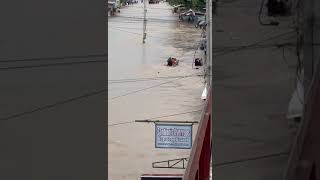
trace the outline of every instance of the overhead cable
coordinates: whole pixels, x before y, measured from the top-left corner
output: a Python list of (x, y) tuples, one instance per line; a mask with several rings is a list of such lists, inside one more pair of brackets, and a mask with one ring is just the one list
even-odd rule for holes
[(145, 88), (144, 88), (137, 90), (125, 93), (124, 94), (109, 98), (108, 101), (114, 100), (119, 98), (133, 94), (144, 91), (154, 88), (161, 86), (165, 84), (166, 84), (179, 80), (185, 78), (189, 78), (187, 77), (181, 77), (170, 81), (168, 81), (158, 84)]
[(75, 59), (92, 58), (106, 57), (109, 55), (106, 53), (102, 53), (100, 54), (82, 55), (66, 56), (48, 57), (41, 57), (33, 58), (15, 59), (0, 59), (0, 63), (22, 62), (31, 61), (53, 61), (70, 60)]
[(68, 62), (56, 63), (52, 63), (40, 64), (30, 65), (14, 66), (0, 67), (0, 71), (11, 70), (25, 69), (36, 68), (52, 67), (65, 66), (77, 65), (82, 64), (99, 63), (106, 63), (109, 61), (105, 60), (93, 60), (91, 61), (82, 61)]
[(219, 167), (223, 166), (232, 165), (239, 163), (244, 163), (249, 161), (253, 161), (266, 159), (278, 157), (284, 156), (288, 156), (290, 154), (287, 152), (282, 152), (280, 153), (270, 154), (254, 157), (248, 158), (237, 160), (227, 162), (217, 163), (213, 164), (213, 167)]
[(228, 51), (220, 53), (221, 54), (214, 55), (214, 57), (221, 56), (226, 54), (230, 54), (230, 53), (238, 51), (249, 48), (254, 47), (262, 43), (267, 42), (272, 40), (277, 39), (281, 37), (292, 33), (296, 31), (288, 31), (290, 32), (283, 33), (273, 36), (270, 37), (253, 43), (247, 45), (241, 46), (237, 48), (232, 49)]
[(107, 88), (102, 88), (104, 89), (97, 90), (82, 94), (83, 95), (67, 98), (63, 100), (48, 104), (34, 108), (30, 110), (25, 111), (12, 114), (8, 116), (2, 117), (0, 117), (0, 121), (5, 121), (20, 117), (42, 111), (49, 109), (51, 109), (55, 107), (67, 104), (84, 99), (101, 94), (106, 92), (107, 90)]
[[(189, 111), (178, 113), (165, 115), (154, 117), (142, 119), (144, 120), (148, 120), (159, 119), (168, 117), (181, 116), (179, 115), (189, 114), (202, 111), (203, 110), (197, 110), (193, 111)], [(126, 124), (130, 124), (135, 122), (137, 120), (132, 120), (134, 121), (129, 121), (116, 123), (108, 124), (108, 127), (121, 125)]]
[(157, 77), (141, 78), (124, 79), (114, 79), (108, 80), (108, 84), (126, 83), (134, 82), (147, 81), (152, 81), (163, 80), (175, 78), (188, 77), (196, 77), (198, 76), (199, 77), (204, 75), (185, 75), (183, 76), (167, 76)]

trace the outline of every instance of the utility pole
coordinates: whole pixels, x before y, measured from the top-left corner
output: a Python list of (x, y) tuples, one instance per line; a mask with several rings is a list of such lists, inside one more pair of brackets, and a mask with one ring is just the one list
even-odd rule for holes
[(314, 49), (313, 45), (315, 32), (314, 34), (314, 27), (315, 7), (315, 0), (307, 0), (309, 1), (305, 1), (303, 6), (304, 10), (304, 30), (304, 58), (303, 62), (304, 74), (304, 81), (305, 93), (306, 93), (308, 88), (311, 83), (312, 77), (313, 77), (314, 65)]
[[(207, 65), (205, 73), (207, 75), (208, 89), (211, 87), (212, 76), (212, 48), (211, 50), (212, 44), (212, 37), (213, 39), (212, 30), (212, 16), (213, 16), (212, 12), (213, 8), (216, 8), (217, 2), (219, 0), (207, 0), (206, 3), (206, 24), (207, 22), (206, 29), (206, 67)], [(213, 6), (213, 3), (215, 7), (211, 7)]]
[(146, 35), (146, 25), (147, 21), (146, 16), (147, 9), (146, 8), (146, 1), (148, 0), (143, 0), (144, 4), (144, 15), (143, 30), (143, 45), (145, 43)]

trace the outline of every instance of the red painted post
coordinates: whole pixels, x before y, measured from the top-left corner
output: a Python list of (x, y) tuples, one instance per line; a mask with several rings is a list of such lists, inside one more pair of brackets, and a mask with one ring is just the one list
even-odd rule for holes
[(210, 115), (207, 116), (208, 121), (207, 123), (205, 135), (203, 144), (200, 158), (199, 167), (200, 174), (199, 175), (199, 179), (204, 180), (208, 180), (210, 175), (210, 170), (211, 148), (210, 143), (211, 145), (210, 130), (211, 130)]
[(199, 124), (198, 129), (191, 152), (187, 167), (183, 178), (185, 180), (208, 180), (210, 175), (211, 150), (211, 120), (212, 122), (211, 116), (212, 118), (211, 111), (211, 88), (209, 91), (207, 102), (205, 109), (205, 113), (203, 114)]
[(310, 90), (306, 92), (303, 120), (298, 132), (296, 139), (289, 158), (288, 166), (286, 174), (286, 180), (320, 180), (320, 171), (319, 167), (320, 163), (320, 133), (319, 129), (320, 125), (320, 113), (319, 109), (320, 105), (320, 64), (318, 64), (317, 70), (314, 74), (313, 80), (310, 85)]

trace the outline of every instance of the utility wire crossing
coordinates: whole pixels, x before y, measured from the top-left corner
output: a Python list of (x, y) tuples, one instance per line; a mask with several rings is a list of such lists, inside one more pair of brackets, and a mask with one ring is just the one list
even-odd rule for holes
[(124, 79), (120, 79), (108, 80), (108, 84), (123, 83), (135, 82), (146, 81), (152, 81), (163, 80), (176, 78), (189, 77), (200, 77), (205, 75), (186, 75), (184, 76), (167, 76), (157, 77), (141, 78)]
[(179, 80), (185, 78), (189, 78), (187, 77), (181, 77), (170, 81), (168, 81), (155, 85), (145, 88), (144, 88), (137, 90), (122, 94), (123, 95), (119, 95), (108, 99), (108, 101), (110, 101), (126, 96), (137, 93), (143, 91), (154, 88), (161, 86), (165, 84), (166, 84)]
[(237, 160), (226, 162), (213, 164), (213, 167), (219, 167), (223, 166), (232, 165), (239, 163), (243, 163), (245, 162), (259, 160), (278, 157), (284, 156), (288, 156), (290, 154), (287, 152), (280, 152), (282, 153), (270, 154), (254, 157), (243, 159)]
[(37, 107), (33, 109), (17, 113), (5, 117), (1, 117), (0, 120), (1, 121), (5, 121), (31, 114), (49, 109), (59, 106), (67, 104), (84, 99), (94, 96), (102, 94), (106, 92), (107, 90), (106, 88), (102, 88), (104, 89), (97, 90), (87, 93), (83, 94), (79, 96), (68, 98), (64, 100), (63, 100)]
[(146, 123), (176, 123), (174, 124), (181, 123), (189, 123), (193, 124), (195, 123), (199, 123), (199, 121), (171, 121), (157, 120), (135, 120), (135, 122)]
[[(74, 102), (75, 101), (76, 101), (94, 96), (105, 93), (107, 92), (107, 88), (101, 88), (103, 89), (93, 91), (86, 93), (83, 94), (79, 96), (73, 97), (68, 98), (63, 100), (37, 107), (33, 109), (21, 112), (15, 113), (11, 115), (3, 117), (0, 118), (0, 121), (5, 121), (10, 120), (16, 118), (23, 117), (23, 116), (31, 114), (49, 109), (59, 106)], [(154, 87), (161, 86), (159, 85), (166, 84), (164, 83), (162, 83), (155, 86), (147, 88), (132, 92), (127, 93), (124, 95), (127, 95), (145, 90), (150, 89)], [(172, 81), (168, 81), (167, 83), (174, 82)], [(156, 118), (160, 118), (162, 117), (158, 117)], [(130, 123), (132, 122), (131, 120)], [(128, 123), (130, 122), (125, 122)]]
[(106, 63), (109, 61), (105, 60), (93, 60), (91, 61), (79, 61), (71, 62), (53, 63), (40, 64), (32, 65), (15, 66), (1, 67), (0, 66), (0, 71), (10, 70), (25, 69), (37, 68), (52, 67), (65, 66), (78, 65), (82, 64), (99, 63)]
[[(125, 124), (129, 124), (137, 122), (146, 121), (155, 119), (159, 119), (167, 117), (171, 117), (187, 114), (198, 112), (204, 111), (202, 110), (196, 110), (194, 111), (190, 111), (184, 112), (173, 114), (165, 115), (154, 117), (149, 118), (141, 120), (137, 120), (122, 122), (110, 124), (108, 124), (108, 127), (116, 126)], [(193, 122), (195, 123), (198, 121)]]
[(97, 58), (102, 57), (106, 57), (109, 55), (106, 53), (102, 53), (100, 54), (82, 55), (66, 56), (48, 57), (39, 57), (35, 58), (17, 59), (1, 59), (0, 62), (1, 63), (21, 62), (36, 61), (61, 61), (77, 59), (90, 58)]
[(233, 52), (239, 51), (254, 47), (263, 43), (266, 42), (276, 39), (277, 39), (284, 36), (294, 33), (296, 32), (294, 31), (291, 31), (283, 33), (273, 36), (270, 37), (253, 43), (246, 45), (235, 48), (228, 51), (223, 52), (219, 54), (217, 54), (213, 57), (221, 56), (232, 53)]

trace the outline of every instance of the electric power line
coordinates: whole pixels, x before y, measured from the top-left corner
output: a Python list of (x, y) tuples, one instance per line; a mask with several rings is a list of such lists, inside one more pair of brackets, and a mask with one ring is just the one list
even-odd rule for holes
[[(181, 21), (174, 19), (168, 19), (152, 18), (148, 18), (147, 21), (150, 22), (148, 21), (153, 22), (151, 21), (155, 22), (159, 22), (172, 23), (176, 23)], [(120, 16), (116, 18), (122, 19), (126, 19), (137, 22), (138, 21), (144, 21), (144, 18), (142, 17), (126, 16)]]
[(179, 116), (180, 115), (188, 114), (196, 112), (199, 112), (203, 110), (196, 110), (194, 111), (190, 111), (184, 112), (173, 114), (168, 115), (164, 115), (156, 117), (149, 118), (143, 119), (139, 119), (142, 120), (150, 120), (159, 119), (167, 117)]
[[(166, 21), (175, 22), (179, 21), (179, 20), (171, 18), (171, 19), (156, 18), (149, 17), (148, 20), (162, 21)], [(144, 19), (143, 17), (135, 16), (119, 16), (116, 18), (124, 18), (138, 20), (144, 20)], [(162, 17), (164, 16), (159, 16)], [(170, 17), (172, 16), (167, 16)]]
[[(178, 113), (173, 114), (165, 115), (154, 117), (142, 119), (143, 120), (148, 120), (159, 119), (167, 117), (171, 117), (187, 114), (189, 114), (202, 111), (203, 110), (197, 110), (193, 111), (189, 111)], [(108, 127), (121, 125), (126, 124), (130, 124), (135, 122), (135, 119), (134, 121), (130, 121), (122, 122), (118, 123), (108, 124)]]
[(153, 88), (158, 87), (162, 85), (170, 83), (184, 78), (189, 78), (187, 77), (181, 77), (170, 81), (168, 81), (155, 85), (145, 88), (144, 88), (137, 90), (125, 93), (121, 95), (116, 96), (109, 99), (108, 100), (108, 101), (111, 100), (117, 99), (122, 97), (137, 93), (143, 91), (148, 90)]
[(107, 57), (108, 55), (107, 53), (103, 53), (101, 54), (84, 55), (76, 56), (67, 56), (49, 57), (39, 57), (35, 58), (17, 59), (4, 59), (0, 60), (0, 63), (20, 62), (33, 61), (53, 61), (51, 60), (58, 61), (63, 60), (68, 59), (66, 60), (74, 59), (91, 58), (103, 57)]
[[(291, 31), (289, 32), (288, 32), (271, 37), (258, 42), (247, 45), (241, 46), (228, 47), (224, 47), (216, 48), (218, 50), (222, 51), (221, 53), (216, 55), (215, 57), (231, 53), (237, 51), (248, 49), (260, 48), (277, 47), (282, 47), (286, 45), (287, 46), (294, 44), (290, 42), (286, 43), (278, 44), (276, 44), (260, 45), (259, 47), (259, 44), (264, 42), (269, 41), (273, 39), (278, 38), (285, 35), (292, 33)], [(231, 50), (226, 50), (229, 48)], [(196, 53), (197, 49), (195, 52)], [(215, 51), (218, 52), (220, 51)]]
[(287, 66), (288, 68), (289, 66), (289, 64), (285, 55), (285, 47), (282, 47), (282, 58), (283, 60)]
[[(143, 36), (143, 34), (130, 31), (124, 30), (125, 29), (117, 28), (110, 27), (108, 28), (112, 29), (124, 32), (137, 35), (142, 36)], [(171, 40), (169, 38), (157, 37), (158, 36), (146, 35), (149, 37), (153, 38), (167, 40)]]
[(133, 32), (131, 31), (127, 31), (123, 29), (119, 28), (109, 27), (107, 28), (118, 30), (120, 31), (129, 33), (139, 35), (139, 36), (143, 34), (140, 33)]
[(126, 124), (130, 124), (136, 122), (134, 121), (129, 121), (125, 122), (121, 122), (119, 123), (108, 124), (108, 127), (116, 126)]
[(214, 57), (221, 56), (232, 53), (233, 52), (239, 51), (245, 49), (249, 48), (254, 47), (262, 43), (273, 40), (292, 33), (296, 31), (291, 31), (284, 33), (280, 34), (264, 39), (247, 45), (241, 46), (237, 48), (235, 48), (225, 52), (223, 52), (214, 56)]
[(104, 89), (97, 90), (87, 93), (85, 93), (79, 96), (68, 98), (64, 100), (59, 101), (49, 104), (37, 107), (31, 110), (29, 110), (13, 114), (5, 117), (1, 117), (0, 120), (1, 121), (5, 121), (20, 117), (31, 114), (49, 109), (66, 104), (83, 99), (91, 97), (97, 95), (101, 94), (107, 91), (107, 89), (106, 88), (102, 88)]
[[(213, 53), (221, 53), (221, 54), (222, 55), (230, 53), (237, 51), (247, 50), (254, 49), (259, 49), (270, 48), (274, 47), (275, 48), (279, 48), (285, 46), (290, 46), (292, 44), (293, 46), (293, 43), (288, 42), (288, 43), (275, 44), (259, 45), (249, 47), (245, 46), (238, 46), (227, 48), (229, 47), (223, 48), (212, 48), (217, 50), (213, 50)], [(218, 54), (216, 55), (219, 56), (220, 54)]]
[(269, 44), (259, 45), (259, 44), (254, 46), (250, 46), (248, 47), (248, 45), (236, 46), (225, 46), (213, 47), (214, 52), (223, 52), (225, 50), (231, 50), (239, 48), (243, 49), (242, 48), (250, 49), (249, 48), (259, 48), (272, 47), (276, 47), (291, 46), (289, 45), (293, 46), (296, 44), (293, 42), (285, 42), (283, 43), (277, 43)]
[(187, 77), (191, 77), (202, 76), (204, 75), (186, 75), (184, 76), (167, 76), (157, 77), (141, 78), (124, 79), (120, 79), (114, 80), (116, 79), (110, 80), (108, 80), (108, 84), (123, 83), (139, 82), (142, 81), (150, 81), (163, 80), (175, 78)]
[[(155, 9), (168, 10), (173, 10), (170, 8), (146, 8), (149, 9)], [(136, 8), (143, 9), (143, 7), (133, 6), (131, 6), (130, 9), (132, 8)]]
[(98, 63), (107, 63), (107, 60), (95, 60), (91, 61), (83, 61), (71, 62), (55, 63), (40, 64), (32, 65), (15, 66), (4, 67), (0, 67), (0, 71), (9, 70), (26, 69), (34, 68), (51, 67), (64, 66), (77, 65), (81, 64)]
[[(135, 32), (125, 30), (125, 29), (110, 27), (108, 27), (108, 28), (124, 32), (136, 35), (143, 36), (143, 34)], [(147, 35), (147, 37), (156, 38), (156, 39), (165, 40), (175, 40), (173, 39), (167, 38), (156, 36), (151, 35)]]
[[(261, 49), (265, 48), (276, 47), (278, 48), (292, 46), (292, 47), (296, 46), (296, 43), (292, 42), (287, 42), (283, 43), (278, 43), (272, 44), (258, 45), (250, 46), (246, 45), (240, 46), (233, 46), (217, 47), (213, 48), (213, 52), (219, 53), (220, 51), (220, 54), (215, 55), (218, 56), (228, 54), (233, 52), (245, 50), (252, 49)], [(319, 46), (319, 44), (312, 44), (312, 46)]]
[[(174, 24), (177, 25), (177, 23), (175, 22), (161, 22), (161, 25), (159, 25), (159, 22), (155, 21), (149, 21), (147, 22), (151, 25), (154, 25), (160, 27), (168, 27), (170, 25)], [(108, 21), (108, 23), (115, 23), (120, 24), (118, 23), (127, 24), (135, 24), (144, 22), (142, 21), (133, 21), (135, 20), (131, 21), (127, 20), (125, 21)], [(158, 24), (153, 24), (156, 23)], [(179, 20), (178, 22), (180, 22)], [(167, 26), (165, 26), (166, 24)]]
[(271, 158), (283, 156), (286, 156), (290, 154), (287, 152), (280, 152), (282, 153), (271, 154), (260, 156), (254, 157), (243, 159), (237, 160), (226, 162), (213, 164), (213, 167), (217, 167), (231, 165), (238, 163), (241, 163), (251, 161), (266, 159)]
[[(271, 47), (281, 47), (285, 45), (288, 46), (292, 45), (294, 44), (290, 42), (286, 43), (278, 44), (260, 45), (259, 44), (281, 37), (291, 33), (295, 31), (292, 31), (288, 32), (271, 37), (248, 45), (238, 46), (230, 47), (226, 47), (212, 48), (217, 50), (212, 52), (219, 52), (221, 53), (217, 54), (213, 56), (215, 57), (226, 55), (237, 51), (240, 51), (248, 49), (268, 48)], [(114, 28), (112, 29), (118, 29), (116, 30), (123, 31), (129, 33), (140, 35), (142, 35), (141, 34), (128, 31), (120, 29)], [(165, 38), (164, 38), (152, 36), (148, 35), (151, 37), (163, 39), (167, 39)]]

